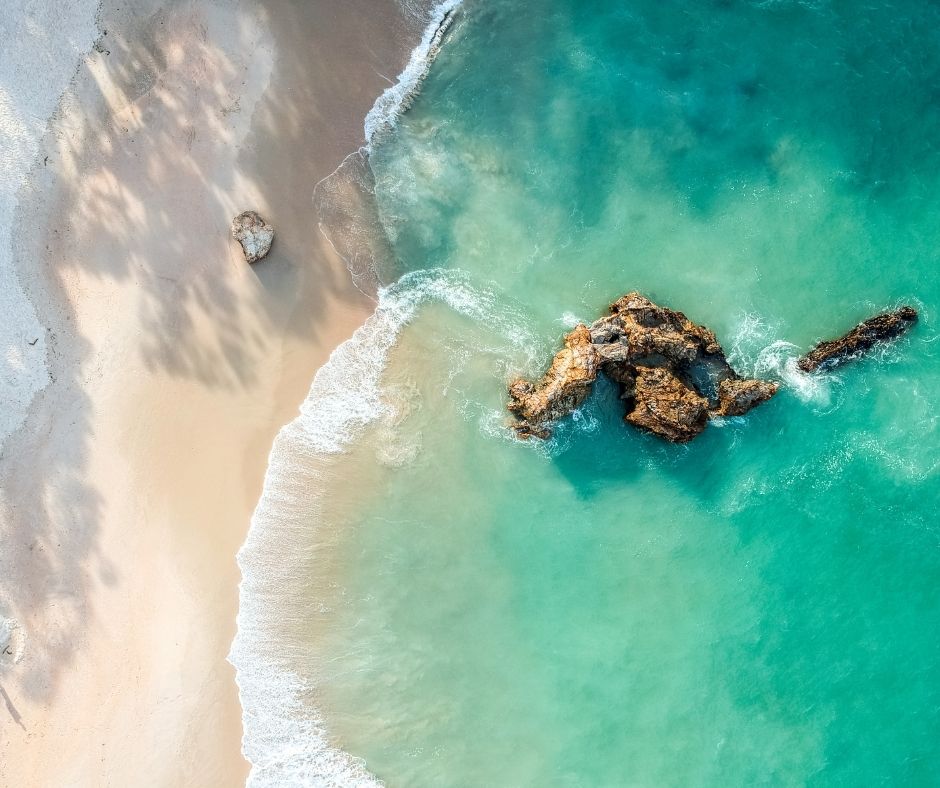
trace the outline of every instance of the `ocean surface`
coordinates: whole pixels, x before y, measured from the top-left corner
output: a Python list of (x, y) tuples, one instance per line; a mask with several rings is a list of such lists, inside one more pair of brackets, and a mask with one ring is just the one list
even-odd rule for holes
[[(464, 0), (441, 42), (432, 24), (397, 112), (374, 124), (369, 153), (335, 177), (353, 179), (369, 198), (357, 233), (325, 223), (340, 249), (371, 240), (349, 258), (360, 278), (373, 271), (383, 287), (376, 313), (319, 373), (299, 418), (279, 435), (251, 534), (239, 558), (244, 574), (235, 661), (245, 710), (246, 748), (255, 785), (533, 786), (940, 785), (940, 153), (940, 6), (922, 2), (599, 0)], [(625, 426), (614, 386), (603, 384), (548, 443), (517, 441), (507, 427), (506, 384), (516, 373), (539, 376), (570, 326), (602, 315), (610, 301), (634, 288), (714, 329), (739, 372), (781, 380), (783, 392), (745, 418), (714, 423), (690, 446), (672, 446)], [(917, 306), (922, 320), (905, 339), (835, 373), (807, 378), (793, 368), (801, 352), (884, 308)]]

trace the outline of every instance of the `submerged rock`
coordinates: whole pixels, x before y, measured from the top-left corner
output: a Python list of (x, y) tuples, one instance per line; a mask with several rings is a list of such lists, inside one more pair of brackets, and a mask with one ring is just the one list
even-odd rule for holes
[(580, 324), (565, 339), (565, 348), (556, 355), (547, 374), (535, 385), (519, 378), (511, 383), (509, 409), (519, 419), (513, 427), (521, 437), (550, 437), (550, 423), (572, 412), (586, 400), (599, 370), (620, 385), (626, 408), (625, 422), (672, 442), (684, 443), (701, 434), (711, 416), (739, 416), (773, 396), (780, 386), (770, 381), (744, 380), (731, 368), (713, 332), (689, 320), (684, 314), (658, 305), (635, 291), (612, 303), (609, 316), (598, 319), (589, 327)]
[(273, 228), (257, 213), (253, 211), (245, 211), (234, 218), (231, 229), (232, 235), (241, 245), (248, 263), (252, 264), (265, 257), (269, 252), (273, 242), (275, 233)]
[(797, 365), (800, 370), (807, 372), (829, 369), (862, 356), (878, 344), (895, 339), (905, 332), (917, 322), (918, 314), (916, 310), (908, 305), (897, 310), (880, 314), (861, 323), (839, 339), (820, 342), (808, 353), (798, 360)]

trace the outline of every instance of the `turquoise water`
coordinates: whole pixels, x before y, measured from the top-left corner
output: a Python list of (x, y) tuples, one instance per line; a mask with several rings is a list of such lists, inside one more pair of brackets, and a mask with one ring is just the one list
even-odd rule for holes
[[(925, 3), (467, 0), (419, 98), (371, 158), (376, 202), (393, 254), (381, 273), (396, 299), (422, 299), (391, 352), (381, 382), (384, 410), (328, 467), (325, 504), (310, 521), (311, 561), (297, 618), (309, 638), (302, 667), (331, 738), (390, 786), (940, 785), (940, 343), (936, 329), (940, 277), (940, 7)], [(741, 371), (783, 380), (782, 394), (745, 418), (714, 425), (689, 447), (670, 446), (623, 426), (615, 390), (603, 384), (548, 445), (516, 442), (506, 431), (505, 384), (513, 373), (539, 374), (573, 320), (599, 317), (609, 300), (635, 288), (713, 328)], [(923, 320), (909, 338), (869, 359), (823, 378), (805, 379), (791, 369), (799, 352), (879, 310), (902, 303), (918, 306)]]

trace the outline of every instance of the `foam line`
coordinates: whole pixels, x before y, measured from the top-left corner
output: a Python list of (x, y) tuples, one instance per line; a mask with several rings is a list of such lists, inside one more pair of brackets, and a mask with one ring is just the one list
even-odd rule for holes
[(413, 51), (408, 63), (393, 85), (381, 94), (366, 116), (364, 123), (364, 131), (367, 151), (371, 149), (374, 143), (395, 126), (399, 117), (410, 108), (419, 93), (433, 63), (439, 53), (444, 37), (453, 21), (454, 14), (463, 0), (444, 0), (432, 8), (430, 21), (419, 43)]
[[(451, 272), (425, 271), (406, 275), (398, 283), (380, 291), (377, 309), (349, 340), (337, 347), (316, 375), (298, 417), (280, 431), (272, 447), (262, 494), (251, 521), (248, 536), (237, 557), (241, 573), (237, 630), (228, 659), (234, 665), (243, 715), (243, 752), (251, 767), (247, 783), (255, 788), (305, 786), (381, 786), (360, 760), (332, 745), (311, 697), (313, 688), (292, 668), (305, 658), (305, 648), (288, 634), (293, 611), (302, 610), (303, 566), (291, 556), (305, 555), (310, 543), (310, 529), (322, 520), (318, 465), (346, 447), (364, 427), (385, 414), (379, 381), (397, 337), (422, 303), (435, 299), (471, 316), (483, 316), (488, 299)], [(365, 119), (366, 155), (383, 134), (393, 129), (400, 115), (410, 107), (430, 69), (461, 0), (444, 0), (431, 9), (429, 24), (398, 80), (379, 97)]]
[(322, 519), (319, 471), (324, 460), (342, 451), (368, 425), (386, 413), (379, 382), (397, 338), (424, 302), (439, 301), (476, 320), (497, 320), (496, 300), (492, 294), (474, 288), (459, 272), (432, 270), (408, 273), (398, 283), (380, 291), (378, 309), (349, 339), (337, 348), (316, 375), (298, 417), (279, 432), (272, 449), (262, 495), (253, 516), (247, 539), (236, 557), (242, 574), (236, 636), (228, 659), (235, 667), (244, 720), (243, 752), (251, 764), (248, 784), (257, 788), (271, 786), (371, 786), (379, 784), (360, 761), (331, 745), (311, 698), (313, 688), (303, 681), (292, 666), (306, 659), (306, 647), (290, 637), (290, 626), (295, 616), (310, 601), (304, 598), (303, 556), (308, 556), (312, 529)]

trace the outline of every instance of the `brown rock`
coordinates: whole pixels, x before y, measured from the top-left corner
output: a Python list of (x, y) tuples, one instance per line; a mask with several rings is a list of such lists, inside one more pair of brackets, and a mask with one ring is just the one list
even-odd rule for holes
[(708, 400), (688, 387), (667, 369), (663, 367), (648, 368), (640, 366), (636, 368), (636, 375), (633, 390), (625, 389), (624, 398), (633, 402), (633, 408), (624, 416), (626, 422), (674, 443), (684, 443), (692, 440), (704, 430), (708, 420)]
[[(551, 423), (579, 407), (587, 397), (599, 370), (620, 385), (627, 410), (624, 421), (675, 443), (687, 442), (701, 433), (710, 417), (742, 416), (779, 392), (779, 382), (742, 379), (728, 362), (714, 332), (689, 320), (683, 313), (656, 304), (635, 291), (612, 303), (609, 315), (596, 320), (589, 328), (580, 324), (565, 338), (565, 348), (555, 356), (548, 372), (536, 386), (522, 379), (511, 383), (509, 408), (519, 419), (514, 428), (521, 437), (549, 437)], [(797, 362), (800, 369), (806, 372), (832, 367), (870, 351), (876, 344), (898, 337), (917, 322), (917, 312), (909, 306), (868, 319), (837, 340), (822, 342)]]
[(610, 305), (612, 315), (619, 317), (626, 333), (639, 337), (668, 338), (669, 343), (709, 354), (717, 354), (723, 352), (714, 333), (706, 327), (697, 325), (687, 318), (684, 313), (660, 306), (633, 290)]
[(548, 425), (581, 405), (588, 395), (599, 370), (621, 385), (627, 422), (673, 442), (687, 442), (701, 433), (711, 415), (740, 415), (776, 394), (777, 383), (741, 379), (729, 365), (713, 331), (690, 321), (684, 314), (658, 305), (633, 291), (611, 304), (609, 316), (598, 319), (589, 328), (580, 325), (566, 337), (566, 348), (556, 355), (546, 376), (536, 385), (520, 379), (511, 383), (509, 408), (520, 420), (514, 427), (521, 437), (543, 437), (551, 432)]
[(523, 379), (516, 379), (509, 387), (510, 400), (507, 408), (520, 419), (514, 428), (520, 437), (550, 437), (551, 431), (546, 425), (569, 414), (583, 403), (589, 394), (598, 372), (598, 360), (597, 349), (591, 342), (591, 335), (586, 326), (580, 324), (565, 337), (565, 348), (555, 355), (549, 369), (540, 381), (534, 385)]
[(883, 313), (861, 323), (839, 339), (820, 342), (797, 362), (798, 368), (805, 372), (814, 372), (821, 369), (830, 369), (868, 353), (877, 344), (895, 339), (912, 327), (918, 319), (918, 314), (915, 309), (909, 306), (905, 306), (895, 311)]
[(745, 379), (726, 379), (719, 382), (718, 386), (719, 406), (711, 414), (724, 417), (731, 416), (742, 416), (753, 408), (774, 396), (779, 390), (779, 383), (761, 380)]

